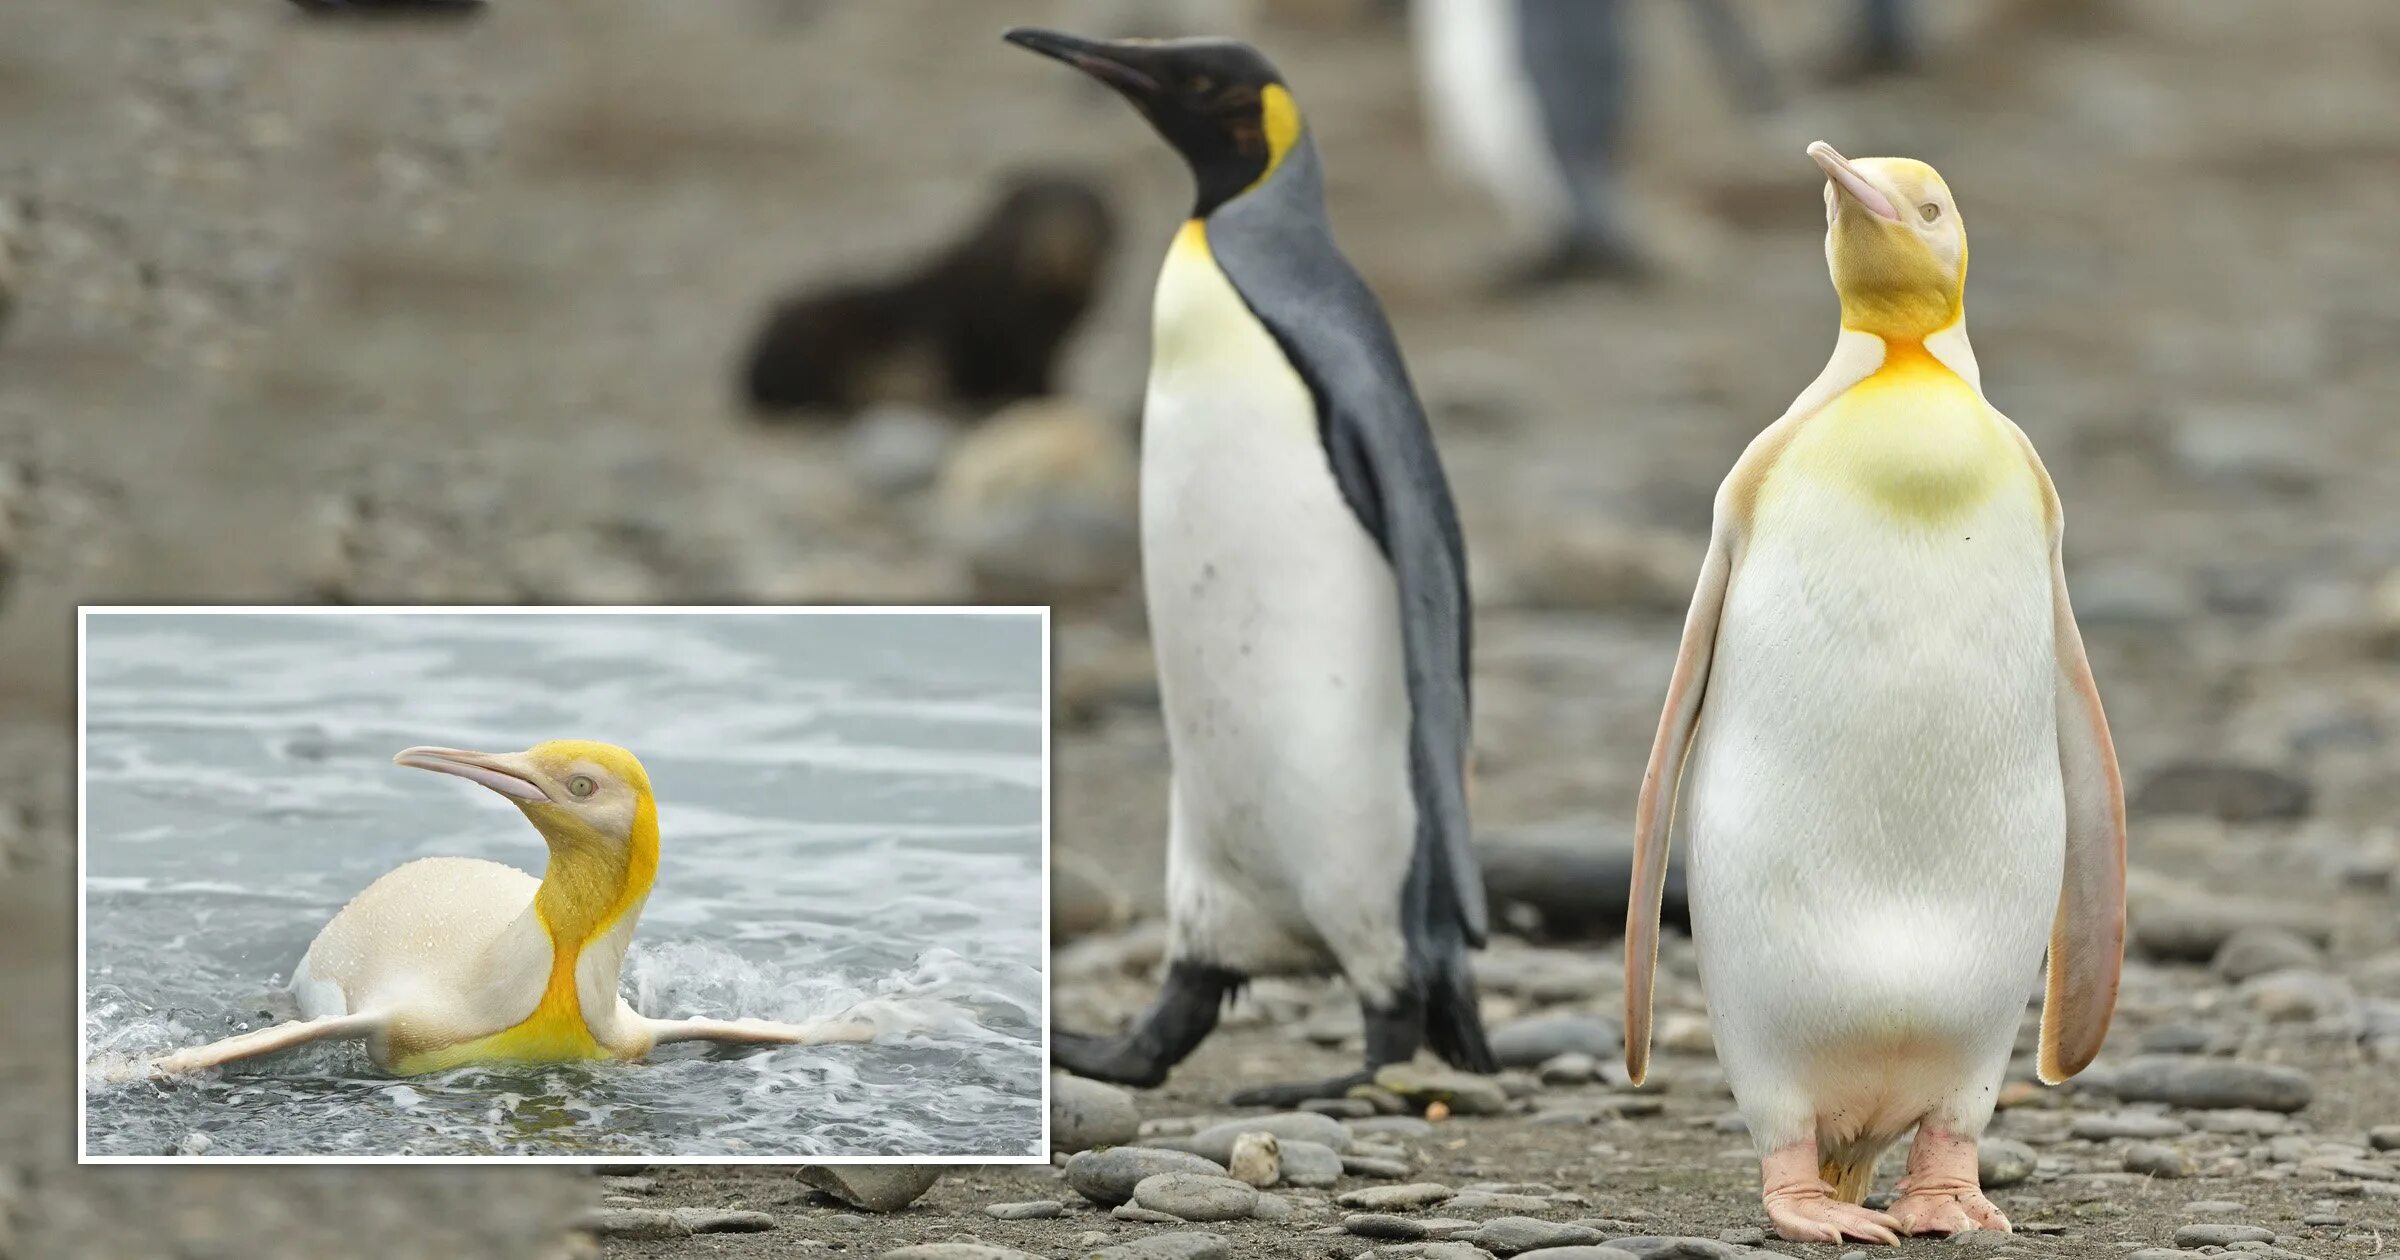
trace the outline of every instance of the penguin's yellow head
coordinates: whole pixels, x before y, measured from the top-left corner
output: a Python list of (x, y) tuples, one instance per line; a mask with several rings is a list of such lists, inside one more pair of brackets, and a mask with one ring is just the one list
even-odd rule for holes
[(545, 879), (545, 914), (556, 928), (572, 923), (581, 933), (600, 929), (648, 891), (655, 876), (658, 856), (658, 827), (650, 783), (638, 758), (621, 747), (594, 741), (554, 739), (515, 753), (488, 753), (440, 747), (411, 747), (394, 756), (398, 765), (458, 776), (488, 788), (513, 802), (543, 836), (552, 853)]
[(1050, 30), (1020, 27), (1006, 32), (1007, 41), (1075, 67), (1124, 95), (1187, 160), (1199, 186), (1194, 218), (1201, 218), (1267, 179), (1300, 141), (1303, 129), (1299, 108), (1275, 68), (1255, 47), (1221, 38), (1165, 40), (1093, 40)]
[(1904, 158), (1848, 159), (1820, 140), (1808, 146), (1807, 155), (1826, 173), (1827, 260), (1841, 304), (1842, 325), (1895, 341), (1917, 341), (1958, 321), (1963, 310), (1963, 287), (1969, 259), (1965, 230), (1951, 193), (1940, 175), (1926, 163)]

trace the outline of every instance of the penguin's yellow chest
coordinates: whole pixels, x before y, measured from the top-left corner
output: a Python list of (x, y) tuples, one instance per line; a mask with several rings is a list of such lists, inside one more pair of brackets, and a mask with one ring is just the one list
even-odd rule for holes
[(392, 1069), (399, 1075), (419, 1075), (482, 1062), (557, 1062), (602, 1059), (618, 1057), (596, 1040), (583, 1013), (576, 978), (576, 951), (559, 949), (543, 995), (532, 1013), (518, 1023), (497, 1033), (454, 1044), (395, 1056)]
[(1891, 348), (1881, 368), (1830, 402), (1801, 428), (1763, 487), (1766, 502), (1786, 495), (1798, 483), (1839, 487), (1901, 523), (1939, 527), (1970, 517), (2002, 492), (2016, 491), (2033, 501), (2039, 490), (2017, 441), (1976, 390), (1919, 345), (1904, 342)]

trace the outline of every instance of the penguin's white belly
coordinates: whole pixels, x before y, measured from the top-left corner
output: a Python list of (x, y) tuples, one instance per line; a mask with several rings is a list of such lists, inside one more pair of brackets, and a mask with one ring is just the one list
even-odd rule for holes
[[(522, 1009), (457, 1012), (466, 1022), (490, 1026), (460, 1028), (461, 1035), (497, 1031), (528, 1015), (539, 999), (550, 958), (546, 945), (538, 950), (495, 950), (490, 947), (526, 912), (540, 883), (533, 875), (482, 859), (444, 857), (415, 860), (386, 873), (353, 898), (320, 932), (294, 972), (291, 987), (304, 1019), (368, 1011), (450, 1014), (465, 995), (508, 995), (522, 989)], [(490, 974), (500, 959), (526, 953), (515, 979)], [(511, 996), (502, 1005), (518, 1006)]]
[(1963, 1093), (1996, 1086), (2039, 970), (2063, 875), (2064, 806), (2056, 729), (2056, 663), (2046, 533), (2037, 500), (2010, 487), (1944, 523), (1902, 520), (1854, 495), (1801, 487), (1764, 504), (1729, 588), (1677, 821), (1688, 838), (1689, 888), (1703, 977), (1723, 1065), (1763, 1145), (1794, 1139), (1813, 1115), (1844, 1134), (1896, 1133)]
[(1402, 674), (1396, 586), (1386, 559), (1343, 497), (1319, 438), (1313, 403), (1305, 385), (1188, 228), (1161, 277), (1158, 344), (1146, 409), (1141, 493), (1145, 587), (1173, 761), (1169, 893), (1179, 955), (1255, 974), (1339, 969), (1372, 998), (1402, 976), (1398, 896), (1415, 844), (1407, 752), (1410, 712)]

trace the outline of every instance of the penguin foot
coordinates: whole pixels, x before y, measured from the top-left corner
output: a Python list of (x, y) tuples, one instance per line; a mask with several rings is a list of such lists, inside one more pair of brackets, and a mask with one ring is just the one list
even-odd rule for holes
[(1763, 1203), (1772, 1224), (1785, 1240), (1810, 1243), (1840, 1243), (1845, 1239), (1889, 1245), (1897, 1244), (1900, 1226), (1892, 1216), (1835, 1198), (1834, 1187), (1820, 1176), (1815, 1141), (1804, 1141), (1775, 1150), (1762, 1161)]
[(1908, 1171), (1897, 1186), (1900, 1195), (1889, 1211), (1904, 1233), (1950, 1235), (1975, 1230), (2009, 1232), (2011, 1227), (2005, 1216), (1980, 1192), (1978, 1159), (1974, 1140), (1954, 1133), (1921, 1127), (1911, 1148)]
[(1153, 1088), (1163, 1083), (1171, 1066), (1158, 1056), (1144, 1053), (1127, 1038), (1113, 1038), (1056, 1030), (1052, 1033), (1052, 1058), (1054, 1067), (1077, 1076), (1140, 1088)]
[(1372, 1070), (1361, 1071), (1317, 1081), (1265, 1085), (1240, 1090), (1229, 1096), (1228, 1105), (1291, 1108), (1310, 1100), (1345, 1098), (1351, 1088), (1369, 1083), (1375, 1078)]
[(1162, 988), (1150, 1008), (1120, 1037), (1104, 1037), (1058, 1030), (1052, 1033), (1052, 1065), (1075, 1075), (1141, 1088), (1153, 1088), (1163, 1083), (1171, 1069), (1187, 1057), (1216, 1026), (1221, 1005), (1247, 981), (1240, 973), (1188, 959), (1172, 962)]

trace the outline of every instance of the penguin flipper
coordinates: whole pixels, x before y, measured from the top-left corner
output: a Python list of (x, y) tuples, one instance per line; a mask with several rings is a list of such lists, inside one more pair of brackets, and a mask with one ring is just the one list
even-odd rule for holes
[(333, 1039), (364, 1039), (383, 1029), (387, 1021), (381, 1013), (359, 1013), (283, 1022), (261, 1029), (172, 1053), (150, 1063), (148, 1071), (152, 1077), (181, 1075), (255, 1057), (317, 1041)]
[(1725, 532), (1721, 524), (1706, 554), (1686, 622), (1663, 712), (1639, 794), (1631, 884), (1627, 901), (1624, 1047), (1628, 1074), (1637, 1085), (1646, 1078), (1650, 1048), (1653, 989), (1676, 794), (1701, 710), (1731, 568)]
[(809, 1045), (841, 1042), (863, 1042), (872, 1040), (877, 1030), (871, 1021), (854, 1017), (840, 1017), (798, 1025), (757, 1019), (718, 1020), (701, 1018), (679, 1019), (648, 1019), (643, 1022), (657, 1044), (702, 1040), (738, 1045), (778, 1044)]
[(2050, 942), (2037, 1069), (2042, 1081), (2055, 1084), (2075, 1075), (2097, 1056), (2110, 1023), (2120, 980), (2126, 924), (2126, 816), (2123, 786), (2110, 732), (2070, 603), (2059, 548), (2053, 547), (2052, 572), (2058, 681), (2058, 733), (2067, 822), (2064, 878)]

